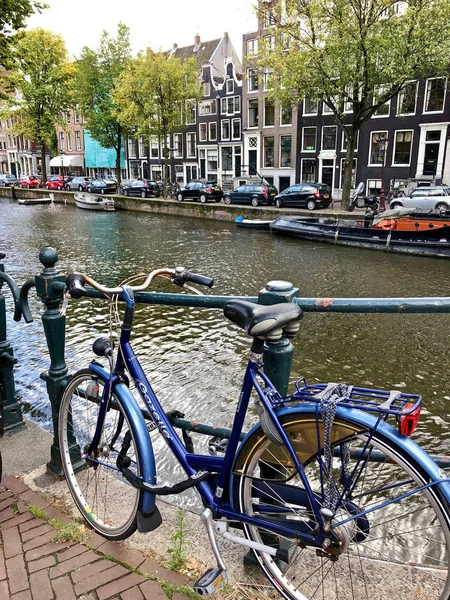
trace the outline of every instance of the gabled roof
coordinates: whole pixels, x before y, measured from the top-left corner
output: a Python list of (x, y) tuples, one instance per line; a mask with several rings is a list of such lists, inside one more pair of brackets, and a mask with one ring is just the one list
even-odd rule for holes
[(209, 61), (220, 42), (221, 38), (218, 39), (204, 42), (200, 41), (200, 43), (180, 48), (177, 47), (168, 53), (170, 56), (174, 56), (182, 61), (186, 60), (190, 58), (195, 58), (199, 68), (205, 61)]

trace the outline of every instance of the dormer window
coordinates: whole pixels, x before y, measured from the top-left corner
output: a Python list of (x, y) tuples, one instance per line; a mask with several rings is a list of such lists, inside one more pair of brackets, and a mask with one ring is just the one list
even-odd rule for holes
[(226, 92), (227, 94), (231, 94), (234, 93), (234, 80), (232, 79), (227, 79), (226, 82)]

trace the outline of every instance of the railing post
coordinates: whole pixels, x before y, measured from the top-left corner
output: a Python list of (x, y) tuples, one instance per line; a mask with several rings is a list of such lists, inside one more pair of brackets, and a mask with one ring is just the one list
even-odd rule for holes
[[(0, 278), (0, 436), (3, 436), (5, 432), (23, 426), (23, 421), (21, 409), (16, 397), (13, 372), (13, 366), (18, 362), (14, 357), (13, 350), (7, 339), (6, 318), (6, 300), (1, 292), (2, 286), (2, 282)], [(4, 273), (4, 265), (0, 264), (0, 271)]]
[(65, 278), (55, 266), (59, 256), (55, 249), (48, 247), (42, 249), (38, 257), (44, 268), (40, 275), (35, 278), (37, 293), (46, 307), (42, 320), (50, 357), (50, 369), (46, 372), (41, 373), (41, 378), (46, 381), (48, 395), (51, 403), (54, 434), (50, 460), (46, 467), (59, 476), (63, 476), (60, 455), (58, 429), (58, 417), (62, 393), (68, 380), (67, 369), (64, 356), (65, 352), (65, 316), (60, 314), (60, 309), (63, 299), (62, 291), (55, 290), (53, 284), (57, 282), (64, 282)]
[[(294, 348), (287, 338), (283, 338), (278, 342), (270, 342), (266, 343), (264, 353), (264, 371), (282, 396), (287, 395)], [(272, 281), (267, 283), (265, 288), (259, 292), (258, 300), (258, 304), (269, 305), (280, 303), (291, 302), (299, 295), (299, 289), (294, 287), (292, 283), (285, 281)]]

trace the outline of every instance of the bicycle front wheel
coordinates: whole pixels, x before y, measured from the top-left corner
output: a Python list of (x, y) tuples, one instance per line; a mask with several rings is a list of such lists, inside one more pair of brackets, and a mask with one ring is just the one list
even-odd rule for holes
[(137, 529), (136, 516), (141, 494), (125, 480), (117, 467), (117, 458), (124, 442), (130, 444), (126, 454), (131, 460), (130, 469), (138, 476), (141, 472), (141, 462), (132, 427), (116, 394), (112, 393), (99, 446), (90, 456), (86, 456), (86, 452), (95, 433), (100, 403), (104, 387), (103, 381), (88, 370), (83, 370), (76, 373), (69, 382), (62, 396), (59, 419), (59, 436), (63, 468), (70, 491), (77, 506), (85, 520), (100, 534), (108, 539), (119, 540), (129, 536)]
[[(417, 491), (428, 482), (427, 476), (402, 448), (380, 433), (361, 430), (361, 426), (348, 421), (336, 419), (333, 425), (333, 484), (340, 498), (331, 524), (339, 540), (339, 548), (309, 546), (301, 541), (301, 532), (313, 535), (320, 530), (303, 486), (286, 447), (274, 443), (259, 429), (248, 439), (237, 457), (233, 477), (234, 498), (243, 513), (277, 523), (298, 532), (298, 536), (275, 536), (269, 529), (245, 524), (244, 529), (247, 539), (288, 550), (289, 562), (285, 563), (262, 551), (254, 551), (259, 564), (277, 590), (288, 600), (322, 599), (333, 600), (408, 600), (415, 598), (422, 600), (448, 600), (450, 595), (449, 556), (450, 535), (449, 530), (450, 517), (448, 505), (435, 486)], [(284, 417), (284, 428), (299, 458), (319, 506), (323, 503), (325, 475), (318, 454), (317, 431), (321, 431), (320, 447), (323, 447), (323, 426), (317, 424), (314, 414), (290, 415)], [(353, 481), (345, 490), (340, 480), (343, 441), (351, 446), (351, 456), (346, 465)]]

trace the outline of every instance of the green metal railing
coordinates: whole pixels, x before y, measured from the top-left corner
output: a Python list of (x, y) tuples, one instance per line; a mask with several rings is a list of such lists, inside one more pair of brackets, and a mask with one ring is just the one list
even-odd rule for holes
[[(12, 290), (15, 304), (15, 319), (19, 321), (22, 315), (28, 323), (31, 318), (27, 300), (29, 290), (34, 286), (45, 307), (42, 319), (50, 357), (50, 369), (40, 375), (45, 380), (52, 408), (54, 436), (48, 468), (58, 474), (62, 474), (59, 450), (57, 421), (62, 394), (68, 379), (68, 370), (65, 361), (65, 316), (60, 314), (65, 288), (65, 277), (57, 270), (58, 252), (52, 248), (43, 248), (38, 256), (43, 268), (40, 274), (26, 282), (20, 290), (0, 268), (0, 282), (8, 281)], [(297, 288), (285, 281), (271, 281), (256, 296), (242, 298), (248, 301), (268, 305), (283, 302), (295, 302), (306, 312), (373, 313), (450, 313), (450, 297), (398, 298), (302, 298)], [(264, 355), (264, 370), (282, 395), (286, 396), (293, 355), (293, 346), (286, 338), (278, 342), (266, 344)], [(141, 292), (135, 294), (136, 303), (208, 308), (222, 308), (229, 299), (237, 296), (196, 296), (184, 294), (173, 294)], [(229, 438), (230, 430), (172, 417), (173, 424), (185, 430), (223, 438)], [(3, 323), (4, 303), (0, 292), (0, 378), (7, 368), (12, 373), (11, 358), (5, 358), (4, 354), (12, 358), (12, 352), (6, 338), (6, 327)], [(87, 287), (87, 297), (106, 300), (105, 295)], [(447, 457), (434, 457), (440, 466), (449, 467), (450, 461)], [(14, 391), (9, 385), (9, 400), (15, 398)]]

